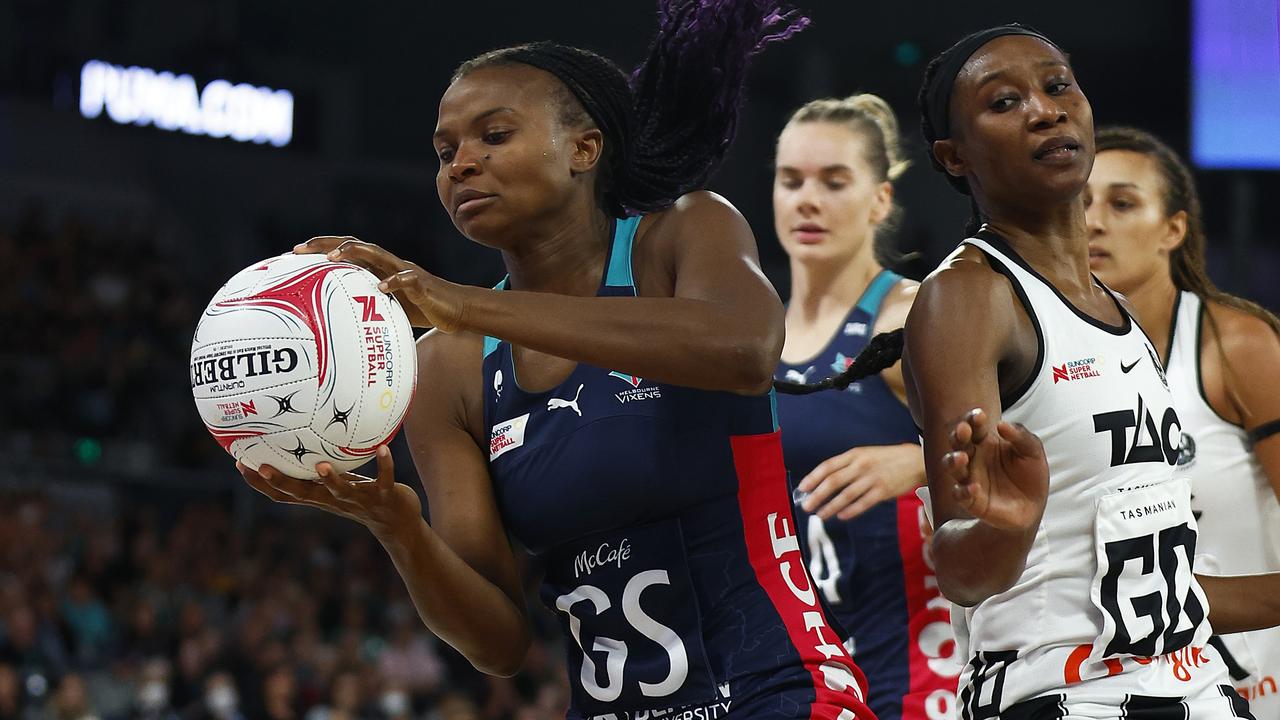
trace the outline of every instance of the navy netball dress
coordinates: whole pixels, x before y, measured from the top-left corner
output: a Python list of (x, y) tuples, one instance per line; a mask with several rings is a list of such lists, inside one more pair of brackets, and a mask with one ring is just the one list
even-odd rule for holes
[[(950, 628), (948, 604), (941, 597), (920, 530), (921, 500), (911, 494), (881, 502), (852, 521), (823, 520), (795, 508), (809, 570), (835, 621), (849, 633), (849, 648), (869, 681), (868, 704), (881, 720), (952, 718), (959, 665), (953, 658), (955, 647)], [(793, 484), (797, 484), (820, 463), (857, 446), (919, 444), (919, 436), (908, 410), (878, 375), (855, 382), (842, 392), (823, 392), (802, 396), (779, 396), (777, 403), (787, 469)], [(779, 365), (776, 378), (809, 383), (843, 372), (871, 338), (882, 299), (902, 278), (886, 269), (873, 280), (826, 347), (807, 363)]]
[[(570, 718), (605, 715), (642, 718), (671, 712), (691, 718), (870, 718), (862, 701), (865, 683), (828, 621), (804, 567), (794, 524), (771, 394), (751, 397), (663, 384), (619, 370), (579, 364), (564, 382), (547, 392), (533, 393), (521, 389), (508, 343), (486, 337), (484, 362), (485, 414), (490, 433), (490, 471), (499, 507), (509, 533), (543, 560), (542, 600), (558, 617), (564, 630), (571, 687)], [(616, 221), (600, 296), (634, 296), (630, 251), (639, 217)]]

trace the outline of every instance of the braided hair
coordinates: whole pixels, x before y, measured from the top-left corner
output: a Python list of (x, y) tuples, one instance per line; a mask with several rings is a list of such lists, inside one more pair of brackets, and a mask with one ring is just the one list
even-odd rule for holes
[(771, 43), (789, 38), (808, 25), (809, 19), (773, 0), (659, 0), (657, 33), (642, 64), (628, 77), (616, 64), (593, 52), (553, 42), (538, 42), (490, 51), (464, 63), (454, 72), (453, 81), (479, 68), (520, 63), (547, 71), (560, 80), (564, 91), (560, 121), (570, 127), (595, 126), (605, 138), (605, 151), (597, 181), (597, 197), (602, 207), (616, 217), (668, 208), (681, 196), (704, 186), (724, 158), (736, 132), (749, 60)]
[(774, 389), (784, 394), (803, 395), (825, 390), (844, 390), (854, 382), (879, 373), (895, 364), (901, 358), (904, 342), (904, 328), (899, 328), (873, 336), (843, 372), (814, 383), (798, 383), (782, 380), (774, 380), (773, 385)]

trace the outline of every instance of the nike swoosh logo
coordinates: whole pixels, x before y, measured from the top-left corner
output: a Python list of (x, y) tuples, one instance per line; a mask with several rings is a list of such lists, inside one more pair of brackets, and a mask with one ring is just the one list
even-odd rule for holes
[(1123, 373), (1128, 373), (1142, 360), (1140, 358), (1127, 365), (1121, 362), (1121, 368)]

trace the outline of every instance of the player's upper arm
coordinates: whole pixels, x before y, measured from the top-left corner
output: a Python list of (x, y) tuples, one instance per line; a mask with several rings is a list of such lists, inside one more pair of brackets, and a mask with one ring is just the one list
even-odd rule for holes
[(1025, 322), (1015, 312), (1016, 301), (1007, 281), (969, 253), (977, 251), (966, 249), (959, 251), (922, 283), (905, 325), (904, 372), (911, 413), (922, 430), (926, 467), (936, 524), (941, 524), (954, 517), (968, 517), (953, 498), (951, 487), (943, 487), (942, 457), (951, 449), (949, 436), (957, 421), (973, 408), (982, 408), (990, 418), (992, 428), (1001, 416), (1001, 380), (997, 367), (1009, 357), (1011, 342)]
[(756, 243), (750, 227), (736, 208), (719, 196), (704, 190), (685, 195), (671, 208), (657, 215), (636, 242), (645, 245), (644, 251), (656, 257), (670, 279), (672, 297), (703, 301), (718, 306), (717, 318), (702, 339), (721, 348), (724, 360), (767, 387), (780, 356), (784, 335), (783, 306), (775, 290), (760, 268)]
[(429, 520), (433, 529), (461, 559), (511, 597), (518, 607), (524, 607), (518, 569), (498, 510), (481, 441), (483, 437), (482, 418), (475, 417), (482, 407), (482, 338), (466, 333), (448, 334), (433, 332), (419, 340), (417, 350), (419, 367), (417, 392), (405, 423), (406, 439), (427, 496)]
[(1253, 449), (1276, 493), (1280, 498), (1280, 431), (1280, 395), (1275, 380), (1280, 374), (1280, 337), (1265, 320), (1241, 311), (1212, 304), (1209, 309), (1221, 333), (1222, 353), (1229, 365), (1229, 372), (1221, 374), (1230, 390), (1226, 396), (1240, 406), (1233, 409), (1245, 430), (1259, 435)]
[(706, 190), (686, 194), (670, 209), (657, 218), (647, 233), (646, 242), (654, 242), (665, 257), (670, 258), (670, 267), (674, 281), (674, 296), (726, 304), (738, 308), (744, 319), (754, 319), (763, 325), (776, 325), (780, 339), (783, 313), (780, 298), (760, 268), (756, 241), (750, 227), (739, 211), (723, 198)]

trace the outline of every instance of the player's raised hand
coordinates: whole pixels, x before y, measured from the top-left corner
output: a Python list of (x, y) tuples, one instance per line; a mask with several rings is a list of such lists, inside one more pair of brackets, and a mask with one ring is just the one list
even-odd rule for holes
[(1042, 445), (1038, 437), (1020, 425), (1001, 422), (994, 427), (986, 413), (980, 409), (973, 409), (957, 422), (949, 436), (951, 449), (943, 458), (943, 465), (947, 478), (953, 482), (953, 495), (963, 508), (973, 516), (993, 526), (1010, 530), (1025, 530), (1038, 525), (1044, 510), (1048, 492), (1049, 472)]
[(835, 517), (841, 520), (849, 520), (863, 513), (881, 501), (913, 491), (924, 480), (924, 461), (920, 445), (903, 444), (884, 446), (866, 446), (854, 448), (824, 461), (801, 480), (797, 487), (801, 500), (801, 508), (825, 520)]
[(316, 470), (321, 475), (318, 481), (292, 478), (265, 464), (255, 471), (239, 462), (235, 465), (251, 487), (275, 501), (319, 508), (363, 524), (378, 537), (386, 537), (422, 517), (421, 503), (414, 489), (394, 481), (394, 465), (389, 449), (384, 445), (377, 450), (378, 478), (372, 479), (350, 473), (337, 473), (329, 463), (317, 463)]
[(380, 289), (396, 295), (413, 326), (450, 332), (460, 329), (464, 316), (466, 287), (440, 279), (414, 263), (403, 260), (379, 246), (348, 236), (319, 236), (295, 246), (294, 253), (324, 253), (331, 260), (355, 264), (370, 270), (381, 280)]

